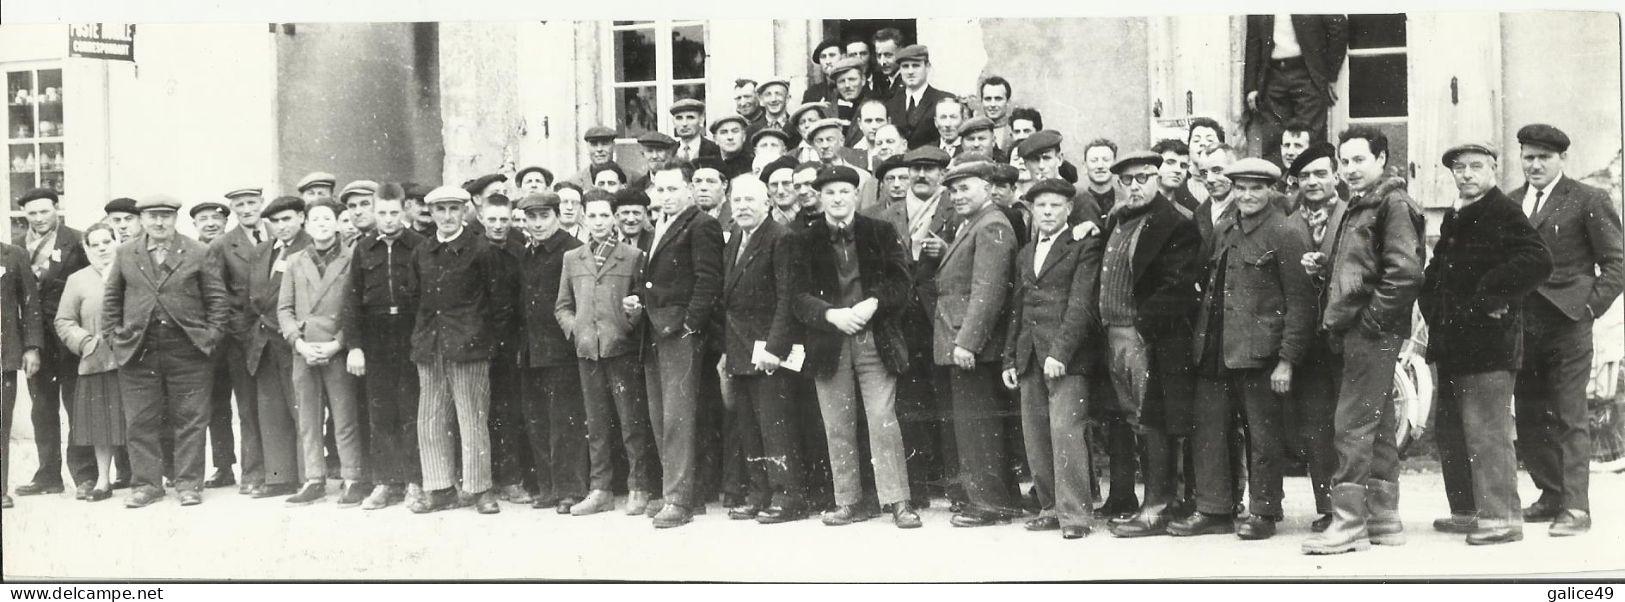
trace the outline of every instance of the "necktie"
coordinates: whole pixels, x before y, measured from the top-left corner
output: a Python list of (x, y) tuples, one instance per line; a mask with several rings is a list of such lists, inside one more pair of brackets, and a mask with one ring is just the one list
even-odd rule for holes
[(911, 113), (915, 110), (916, 106), (916, 102), (915, 98), (911, 94), (907, 98), (907, 102), (906, 113)]
[(750, 232), (742, 232), (739, 245), (736, 253), (735, 262), (736, 266), (742, 259), (750, 240)]
[(167, 249), (161, 245), (152, 250), (153, 259), (155, 263), (160, 266), (163, 266), (167, 257)]
[(1534, 200), (1527, 212), (1527, 217), (1531, 218), (1540, 210), (1542, 198), (1544, 191), (1536, 189)]

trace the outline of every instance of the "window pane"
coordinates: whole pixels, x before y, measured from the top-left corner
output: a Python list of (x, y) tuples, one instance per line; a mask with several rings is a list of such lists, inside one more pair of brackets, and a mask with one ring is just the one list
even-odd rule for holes
[(697, 84), (682, 84), (674, 86), (674, 101), (692, 98), (696, 100), (705, 101), (706, 97), (706, 92), (704, 84), (695, 83)]
[(1349, 117), (1354, 118), (1408, 116), (1407, 95), (1407, 56), (1402, 54), (1362, 57), (1349, 57)]
[(646, 29), (625, 31), (614, 32), (615, 73), (614, 82), (641, 82), (654, 81), (656, 69), (655, 42), (652, 30)]
[(1402, 47), (1407, 46), (1406, 19), (1404, 14), (1382, 15), (1348, 15), (1349, 33), (1349, 47), (1355, 49)]
[(7, 86), (6, 90), (7, 112), (6, 133), (8, 138), (17, 139), (34, 137), (34, 113), (36, 99), (33, 87), (33, 72), (28, 71), (6, 73)]
[(59, 68), (38, 71), (38, 97), (39, 122), (37, 135), (41, 137), (60, 137), (65, 135), (63, 128), (63, 101), (62, 72)]
[(705, 29), (703, 25), (690, 25), (672, 28), (672, 69), (674, 79), (701, 79), (705, 77), (706, 52)]
[(35, 174), (38, 164), (36, 148), (33, 144), (10, 144), (9, 149), (9, 160), (10, 190), (16, 195), (36, 186), (35, 181)]
[(625, 126), (623, 137), (633, 138), (658, 128), (657, 99), (655, 87), (651, 86), (615, 89), (616, 111), (616, 120)]
[(65, 193), (64, 184), (64, 168), (65, 158), (62, 143), (49, 143), (40, 145), (40, 186), (53, 188), (59, 195)]

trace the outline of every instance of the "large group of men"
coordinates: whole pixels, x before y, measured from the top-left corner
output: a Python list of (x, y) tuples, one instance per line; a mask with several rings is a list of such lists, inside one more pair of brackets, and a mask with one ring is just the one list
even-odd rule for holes
[[(240, 493), (302, 506), (325, 498), (329, 477), (342, 479), (337, 504), (378, 510), (402, 502), (415, 514), (465, 506), (496, 514), (502, 501), (579, 516), (620, 510), (670, 529), (719, 504), (728, 518), (774, 524), (816, 516), (833, 527), (887, 515), (902, 529), (922, 527), (920, 508), (947, 502), (956, 528), (1010, 523), (1075, 539), (1102, 527), (1116, 537), (1223, 535), (1269, 539), (1281, 519), (1286, 448), (1304, 440), (1316, 515), (1305, 553), (1335, 553), (1404, 543), (1392, 380), (1418, 305), (1438, 374), (1437, 440), (1452, 515), (1432, 525), (1479, 545), (1521, 540), (1525, 521), (1547, 522), (1554, 537), (1589, 529), (1585, 381), (1592, 325), (1625, 287), (1620, 218), (1605, 194), (1563, 174), (1568, 135), (1547, 124), (1521, 128), (1512, 157), (1489, 143), (1464, 142), (1442, 155), (1461, 193), (1428, 254), (1422, 211), (1389, 167), (1389, 141), (1380, 130), (1353, 126), (1330, 140), (1302, 125), (1282, 132), (1279, 157), (1245, 157), (1215, 121), (1196, 119), (1186, 137), (1139, 150), (1093, 139), (1074, 166), (1036, 108), (1016, 105), (1011, 81), (987, 76), (972, 102), (930, 86), (930, 50), (886, 29), (870, 39), (821, 44), (813, 54), (824, 76), (792, 107), (785, 79), (738, 80), (732, 113), (720, 117), (692, 98), (671, 106), (673, 133), (643, 132), (638, 173), (617, 164), (613, 126), (585, 132), (587, 168), (567, 179), (539, 166), (438, 187), (337, 179), (314, 172), (281, 198), (247, 187), (189, 208), (205, 249), (197, 279), (137, 278), (134, 256), (193, 246), (173, 231), (180, 201), (163, 195), (109, 202), (107, 218), (123, 241), (110, 285), (102, 332), (154, 386), (125, 391), (125, 406), (153, 407), (188, 428), (149, 419), (129, 438), (170, 450), (136, 463), (127, 507), (158, 503), (171, 483), (185, 504), (200, 503), (199, 488), (240, 484)], [(5, 246), (4, 354), (8, 417), (18, 369), (30, 376), (40, 468), (18, 495), (63, 492), (58, 407), (72, 402), (73, 359), (43, 333), (64, 277), (85, 264), (47, 189), (19, 198), (32, 226), (23, 248)], [(1508, 194), (1499, 185), (1500, 160), (1521, 161), (1526, 182)], [(1527, 509), (1517, 499), (1519, 459), (1542, 493)], [(66, 449), (73, 484), (95, 478), (82, 450)], [(338, 245), (312, 243), (317, 220), (346, 229)], [(199, 379), (185, 358), (207, 358), (214, 377)], [(189, 337), (141, 336), (178, 323)], [(216, 472), (201, 475), (206, 436)]]

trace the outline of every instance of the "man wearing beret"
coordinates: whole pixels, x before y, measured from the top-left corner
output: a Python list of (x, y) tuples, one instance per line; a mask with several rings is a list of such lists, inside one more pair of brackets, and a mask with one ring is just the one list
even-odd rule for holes
[(325, 198), (332, 198), (337, 177), (329, 173), (323, 172), (313, 172), (303, 177), (296, 185), (296, 190), (300, 196), (307, 204)]
[(813, 378), (828, 446), (837, 508), (821, 517), (825, 525), (838, 526), (866, 520), (872, 516), (863, 506), (859, 464), (858, 411), (866, 417), (878, 502), (891, 505), (894, 523), (898, 528), (916, 528), (922, 525), (912, 506), (903, 445), (895, 408), (896, 378), (908, 369), (909, 355), (898, 318), (909, 300), (906, 252), (885, 223), (856, 213), (858, 174), (848, 166), (821, 168), (815, 180), (827, 212), (796, 235), (794, 252), (798, 257), (793, 313), (806, 330), (804, 371)]
[(1519, 455), (1542, 495), (1522, 513), (1527, 522), (1551, 522), (1551, 535), (1565, 536), (1585, 533), (1591, 527), (1588, 464), (1592, 453), (1586, 393), (1592, 359), (1592, 321), (1603, 315), (1625, 287), (1625, 253), (1622, 249), (1621, 220), (1607, 193), (1564, 176), (1569, 139), (1565, 133), (1551, 125), (1531, 124), (1517, 131), (1526, 183), (1510, 194), (1548, 247), (1554, 266), (1551, 276), (1525, 301), (1525, 353), (1518, 373), (1515, 391)]
[(794, 185), (794, 176), (798, 162), (792, 157), (782, 156), (763, 166), (758, 176), (768, 187), (771, 205), (769, 217), (781, 224), (793, 227), (800, 208)]
[(716, 143), (704, 137), (706, 105), (703, 101), (690, 98), (676, 101), (670, 109), (677, 147), (673, 157), (681, 160), (693, 161), (701, 157), (721, 157), (721, 150)]
[(1419, 297), (1419, 307), (1429, 327), (1428, 359), (1438, 366), (1439, 390), (1435, 433), (1451, 516), (1434, 522), (1436, 530), (1466, 534), (1469, 545), (1496, 544), (1522, 540), (1522, 533), (1511, 399), (1524, 336), (1524, 305), (1533, 291), (1546, 282), (1553, 266), (1543, 241), (1516, 204), (1496, 187), (1498, 152), (1488, 144), (1468, 143), (1447, 149), (1442, 159), (1456, 181), (1461, 206), (1446, 214)]
[(1093, 507), (1087, 425), (1090, 398), (1087, 378), (1097, 373), (1100, 331), (1094, 327), (1096, 285), (1105, 238), (1092, 231), (1083, 238), (1074, 237), (1067, 223), (1076, 189), (1062, 179), (1044, 179), (1034, 185), (1025, 198), (1033, 204), (1038, 238), (1019, 253), (1014, 265), (1016, 278), (1003, 353), (1003, 385), (1020, 391), (1024, 443), (1040, 502), (1040, 516), (1024, 525), (1030, 531), (1060, 530), (1065, 539), (1087, 536)]
[(1121, 538), (1166, 534), (1174, 491), (1174, 438), (1192, 432), (1193, 375), (1190, 364), (1190, 316), (1196, 305), (1195, 282), (1200, 236), (1195, 224), (1155, 191), (1160, 157), (1148, 151), (1126, 153), (1110, 167), (1127, 193), (1103, 228), (1106, 241), (1097, 293), (1101, 324), (1104, 329), (1109, 373), (1120, 415), (1139, 438), (1141, 467), (1146, 485), (1140, 508), (1128, 521), (1111, 525), (1112, 534)]
[(764, 129), (777, 129), (785, 132), (789, 126), (788, 115), (786, 114), (789, 91), (789, 81), (776, 77), (762, 82), (757, 85), (755, 90), (758, 102), (762, 109), (758, 116), (751, 121), (749, 127), (749, 132), (753, 137), (755, 133)]
[[(160, 447), (160, 429), (174, 428), (176, 486), (182, 506), (201, 503), (212, 364), (207, 358), (221, 338), (221, 326), (230, 317), (220, 273), (207, 267), (205, 246), (174, 231), (179, 202), (172, 197), (156, 195), (138, 202), (144, 235), (122, 245), (107, 278), (108, 282), (103, 311), (103, 335), (121, 366), (120, 376), (135, 488), (125, 505), (134, 509), (154, 503), (165, 495), (163, 482), (164, 464)], [(165, 426), (165, 415), (173, 421)]]
[[(1334, 416), (1337, 404), (1337, 382), (1341, 377), (1326, 338), (1318, 335), (1311, 339), (1302, 362), (1294, 366), (1292, 395), (1298, 405), (1299, 429), (1305, 447), (1317, 518), (1311, 524), (1311, 531), (1323, 532), (1332, 521), (1331, 480), (1337, 468), (1337, 452), (1333, 444)], [(1291, 170), (1297, 179), (1299, 190), (1298, 209), (1291, 216), (1300, 221), (1309, 235), (1312, 252), (1329, 254), (1335, 242), (1334, 224), (1338, 222), (1347, 203), (1341, 192), (1343, 185), (1338, 177), (1335, 146), (1321, 141), (1310, 146), (1294, 159)]]
[[(1197, 372), (1195, 434), (1192, 441), (1196, 484), (1196, 511), (1167, 525), (1168, 533), (1178, 536), (1236, 533), (1243, 540), (1271, 538), (1282, 515), (1282, 396), (1290, 391), (1294, 366), (1301, 362), (1313, 332), (1315, 312), (1312, 283), (1294, 262), (1311, 248), (1301, 221), (1290, 218), (1271, 202), (1280, 169), (1264, 159), (1246, 158), (1231, 164), (1227, 177), (1234, 182), (1235, 218), (1220, 229), (1204, 263), (1203, 294), (1194, 329), (1193, 359)], [(1232, 467), (1230, 436), (1240, 415), (1250, 449), (1244, 454), (1250, 493), (1248, 518), (1236, 525)]]
[(32, 376), (41, 369), (40, 350), (45, 344), (46, 334), (37, 282), (30, 265), (28, 252), (23, 248), (0, 242), (0, 445), (5, 447), (0, 452), (0, 508), (11, 508), (13, 503), (6, 485), (9, 473), (11, 425), (17, 390), (18, 371), (22, 372), (24, 378)]
[(940, 137), (934, 123), (938, 100), (952, 96), (930, 85), (929, 81), (931, 66), (927, 46), (915, 44), (907, 46), (897, 51), (896, 56), (897, 69), (902, 87), (893, 89), (887, 108), (893, 124), (897, 125), (910, 148), (938, 144)]
[(712, 122), (709, 129), (716, 141), (724, 166), (723, 175), (730, 180), (738, 176), (750, 173), (754, 154), (746, 145), (746, 132), (749, 121), (740, 115), (726, 115)]
[(133, 239), (141, 234), (141, 227), (135, 199), (125, 197), (121, 197), (108, 202), (104, 207), (105, 216), (103, 221), (111, 226), (120, 243), (126, 242)]
[(310, 237), (303, 229), (305, 202), (299, 197), (285, 196), (276, 198), (263, 209), (261, 216), (269, 233), (268, 240), (258, 246), (248, 265), (248, 275), (234, 329), (241, 346), (245, 369), (255, 380), (258, 424), (255, 430), (262, 445), (264, 485), (252, 494), (255, 499), (294, 495), (304, 477), (300, 460), (292, 372), (293, 350), (281, 336), (276, 314), (276, 307), (282, 279), (288, 268), (290, 257), (310, 244)]
[(1411, 335), (1412, 306), (1422, 285), (1424, 222), (1402, 179), (1385, 175), (1389, 141), (1379, 129), (1355, 126), (1339, 134), (1339, 160), (1352, 197), (1325, 234), (1334, 241), (1329, 254), (1310, 253), (1301, 261), (1320, 288), (1321, 309), (1320, 326), (1334, 355), (1334, 370), (1340, 374), (1334, 420), (1335, 445), (1340, 459), (1330, 488), (1333, 518), (1327, 529), (1301, 544), (1304, 553), (1333, 554), (1368, 549), (1370, 545), (1402, 545), (1406, 539), (1397, 509), (1399, 468), (1394, 409), (1390, 400), (1395, 366), (1402, 342)]
[[(653, 243), (653, 231), (648, 213), (650, 201), (646, 193), (640, 190), (622, 189), (611, 194), (615, 220), (615, 233), (618, 240), (641, 250), (647, 250)], [(584, 202), (590, 202), (595, 194), (591, 190), (584, 198)]]

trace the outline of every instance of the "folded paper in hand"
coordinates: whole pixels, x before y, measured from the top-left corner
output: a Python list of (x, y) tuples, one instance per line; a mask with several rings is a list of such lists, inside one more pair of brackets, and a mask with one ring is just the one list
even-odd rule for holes
[[(795, 344), (785, 358), (781, 358), (780, 367), (797, 372), (801, 371), (805, 355), (805, 347), (800, 344)], [(756, 363), (767, 354), (765, 341), (758, 340), (754, 343), (752, 355), (752, 364)]]

